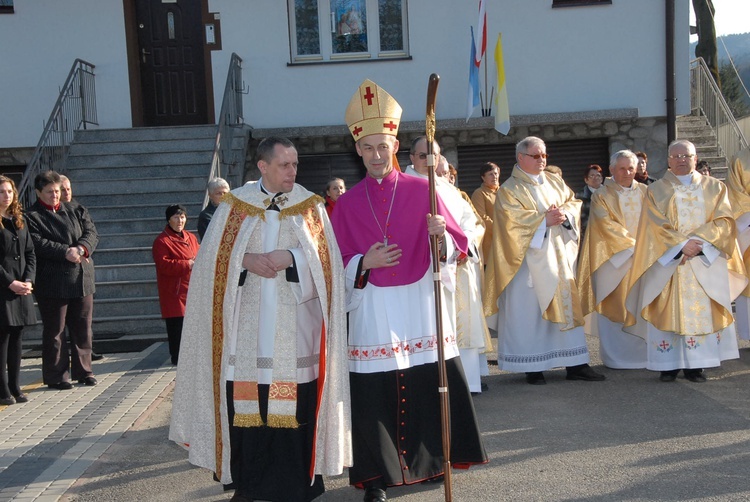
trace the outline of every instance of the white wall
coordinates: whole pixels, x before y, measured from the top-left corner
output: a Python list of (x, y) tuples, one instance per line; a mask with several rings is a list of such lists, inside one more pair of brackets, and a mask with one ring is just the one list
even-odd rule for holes
[[(465, 117), (470, 42), (469, 25), (476, 25), (478, 0), (410, 0), (409, 5), (411, 61), (367, 62), (288, 67), (289, 47), (286, 3), (280, 0), (263, 3), (263, 15), (242, 0), (210, 0), (211, 11), (221, 11), (224, 56), (213, 60), (218, 107), (229, 53), (236, 52), (245, 60), (244, 73), (251, 92), (245, 98), (246, 122), (259, 128), (342, 124), (345, 106), (361, 81), (370, 78), (388, 90), (404, 108), (403, 120), (423, 120), (428, 77), (434, 71), (441, 76), (437, 108), (437, 119)], [(504, 55), (511, 115), (584, 111), (618, 108), (638, 108), (641, 116), (665, 116), (665, 81), (664, 2), (657, 0), (614, 0), (613, 5), (551, 9), (552, 0), (489, 0), (488, 5), (488, 53), (490, 81), (494, 70), (492, 56), (498, 32), (503, 32)], [(688, 2), (677, 2), (677, 41), (678, 113), (689, 113), (688, 77)]]
[(35, 146), (43, 131), (43, 124), (48, 118), (75, 58), (80, 58), (95, 65), (98, 115), (102, 127), (131, 127), (129, 87), (127, 72), (122, 1), (115, 0), (14, 0), (15, 14), (0, 15), (0, 87), (2, 94), (0, 105), (0, 147), (22, 147)]
[[(220, 13), (223, 49), (212, 53), (216, 115), (220, 108), (228, 64), (232, 51), (244, 58), (244, 77), (251, 93), (245, 96), (245, 122), (258, 128), (343, 124), (344, 109), (358, 85), (366, 78), (372, 79), (392, 93), (404, 108), (403, 120), (423, 120), (428, 76), (435, 71), (441, 76), (437, 107), (437, 119), (465, 118), (470, 25), (476, 25), (478, 0), (409, 0), (409, 41), (412, 60), (288, 66), (290, 58), (286, 0), (209, 0), (209, 11)], [(488, 0), (488, 53), (490, 81), (495, 68), (492, 59), (497, 32), (503, 32), (504, 56), (511, 115), (582, 111), (638, 107), (641, 116), (665, 116), (664, 25), (664, 2), (659, 0), (614, 0), (612, 5), (551, 9), (552, 0)], [(0, 106), (0, 147), (35, 146), (73, 60), (78, 57), (95, 64), (98, 112), (102, 128), (131, 127), (131, 117), (122, 0), (15, 0), (15, 14), (0, 15), (0, 88), (4, 93)], [(677, 49), (678, 113), (689, 113), (688, 2), (677, 2)]]

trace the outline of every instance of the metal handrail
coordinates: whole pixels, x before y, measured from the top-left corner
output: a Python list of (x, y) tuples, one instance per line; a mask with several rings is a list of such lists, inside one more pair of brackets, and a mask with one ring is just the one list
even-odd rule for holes
[(690, 62), (691, 92), (691, 108), (704, 115), (716, 133), (719, 146), (723, 154), (729, 160), (741, 150), (748, 147), (748, 142), (725, 100), (719, 88), (711, 74), (703, 58), (698, 58)]
[(77, 58), (73, 64), (47, 122), (31, 159), (18, 186), (19, 198), (22, 205), (27, 208), (36, 201), (33, 183), (35, 176), (45, 170), (63, 171), (68, 151), (68, 147), (72, 141), (75, 131), (86, 128), (88, 124), (98, 125), (96, 103), (94, 65)]
[[(246, 93), (242, 79), (242, 60), (236, 53), (232, 53), (227, 76), (220, 114), (217, 123), (217, 130), (210, 172), (208, 181), (218, 177), (228, 177), (242, 173), (231, 173), (232, 169), (239, 163), (232, 158), (232, 146), (237, 126), (244, 125), (243, 112), (243, 102), (242, 95)], [(203, 204), (204, 208), (208, 204), (209, 198), (208, 190), (206, 190)], [(224, 166), (226, 169), (225, 174), (222, 176)]]

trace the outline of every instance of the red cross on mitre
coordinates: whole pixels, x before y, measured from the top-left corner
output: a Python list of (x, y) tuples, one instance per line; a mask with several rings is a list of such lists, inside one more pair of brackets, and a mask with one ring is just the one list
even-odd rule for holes
[(385, 123), (384, 122), (383, 127), (388, 129), (391, 131), (393, 131), (398, 128), (398, 125), (393, 122), (393, 120), (392, 120), (387, 123)]
[(662, 343), (660, 345), (661, 348), (665, 350), (669, 347), (669, 345), (666, 341), (662, 341)]
[(372, 106), (373, 105), (373, 101), (372, 101), (375, 96), (372, 92), (370, 86), (367, 86), (365, 89), (366, 92), (363, 96), (364, 99), (367, 100), (367, 104), (368, 106)]
[(355, 137), (360, 135), (359, 134), (363, 131), (363, 128), (359, 126), (355, 126), (352, 130), (352, 133)]
[(695, 345), (696, 343), (695, 339), (694, 338), (690, 338), (687, 342), (691, 347)]

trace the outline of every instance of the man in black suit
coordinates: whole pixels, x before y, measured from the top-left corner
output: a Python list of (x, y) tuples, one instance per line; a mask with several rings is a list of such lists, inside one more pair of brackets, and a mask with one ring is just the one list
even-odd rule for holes
[[(60, 189), (60, 202), (78, 202), (73, 201), (72, 188), (70, 180), (67, 176), (63, 175), (59, 175), (61, 180)], [(91, 357), (92, 361), (97, 361), (103, 359), (104, 356), (93, 351), (93, 345)], [(75, 345), (71, 346), (72, 351), (76, 350), (75, 349)]]

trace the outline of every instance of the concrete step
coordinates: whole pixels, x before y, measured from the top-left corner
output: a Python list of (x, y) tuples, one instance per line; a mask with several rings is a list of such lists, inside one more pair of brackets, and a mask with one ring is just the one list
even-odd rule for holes
[(122, 233), (105, 234), (99, 231), (99, 242), (96, 253), (104, 249), (113, 249), (133, 247), (151, 247), (155, 239), (161, 231), (157, 232)]
[(210, 151), (204, 151), (172, 152), (159, 154), (149, 153), (98, 155), (82, 157), (78, 156), (68, 157), (66, 168), (76, 169), (89, 168), (101, 168), (105, 167), (120, 168), (151, 166), (176, 166), (194, 164), (203, 164), (207, 166), (206, 176), (208, 176), (213, 153), (211, 149)]
[(118, 264), (127, 262), (146, 263), (152, 260), (152, 247), (136, 247), (133, 248), (97, 249), (95, 255), (95, 261), (97, 265), (107, 265)]
[(154, 278), (145, 280), (135, 280), (117, 281), (97, 282), (96, 287), (95, 302), (106, 299), (133, 298), (144, 297), (158, 297), (158, 290), (155, 276)]
[[(76, 198), (92, 195), (119, 194), (147, 194), (169, 192), (176, 192), (181, 193), (189, 191), (205, 193), (206, 184), (208, 180), (206, 176), (180, 176), (176, 177), (162, 177), (116, 180), (85, 180), (76, 182), (75, 189)], [(186, 200), (185, 196), (180, 196), (176, 200)], [(195, 200), (193, 197), (187, 200)]]
[[(213, 151), (216, 139), (211, 138), (175, 139), (152, 141), (127, 141), (84, 143), (73, 143), (70, 148), (69, 157), (77, 158), (106, 155), (127, 154), (158, 154), (180, 152), (200, 152)], [(79, 162), (78, 167), (84, 167)]]
[[(128, 233), (145, 233), (152, 232), (155, 238), (165, 227), (166, 223), (165, 216), (156, 216), (158, 217), (146, 218), (127, 219), (123, 218), (114, 220), (94, 220), (98, 232), (105, 234)], [(197, 228), (197, 216), (187, 222), (186, 227), (190, 232), (195, 232)]]
[(76, 143), (98, 142), (129, 141), (134, 142), (139, 141), (162, 140), (166, 140), (178, 138), (204, 138), (215, 137), (217, 130), (217, 125), (199, 125), (197, 126), (157, 127), (127, 128), (113, 129), (93, 129), (76, 131), (74, 141)]
[(207, 167), (204, 162), (193, 164), (185, 164), (178, 166), (169, 165), (124, 167), (118, 166), (109, 166), (99, 167), (95, 169), (87, 168), (74, 167), (66, 169), (66, 174), (71, 180), (75, 191), (79, 181), (100, 180), (129, 179), (131, 178), (142, 179), (185, 176), (196, 177), (206, 177), (207, 182)]
[(180, 203), (186, 204), (202, 203), (205, 195), (205, 185), (207, 178), (203, 180), (203, 185), (199, 190), (181, 191), (174, 191), (174, 186), (161, 192), (157, 191), (143, 194), (139, 193), (101, 193), (95, 192), (83, 194), (76, 192), (74, 194), (75, 199), (87, 208), (99, 206), (122, 206), (153, 205), (166, 207), (171, 204)]
[(95, 345), (97, 337), (108, 336), (115, 336), (145, 334), (153, 333), (163, 329), (166, 334), (164, 322), (160, 315), (149, 315), (147, 316), (125, 316), (95, 319), (92, 326), (95, 334)]
[(697, 124), (693, 125), (677, 125), (677, 135), (680, 137), (698, 137), (705, 136), (716, 137), (715, 133), (711, 127), (704, 124)]
[(94, 308), (94, 312), (97, 319), (116, 317), (129, 316), (161, 315), (158, 297), (124, 298), (98, 299), (95, 304)]
[[(141, 204), (143, 205), (103, 206), (86, 206), (95, 223), (101, 220), (110, 220), (125, 216), (129, 218), (139, 218), (160, 216), (165, 224), (166, 220), (165, 210), (169, 204)], [(192, 219), (196, 219), (202, 210), (203, 197), (200, 202), (196, 202), (183, 203), (187, 211), (188, 222)]]
[(147, 280), (156, 278), (155, 266), (152, 261), (151, 263), (130, 263), (114, 265), (95, 265), (95, 280), (97, 284), (100, 282), (132, 280)]

